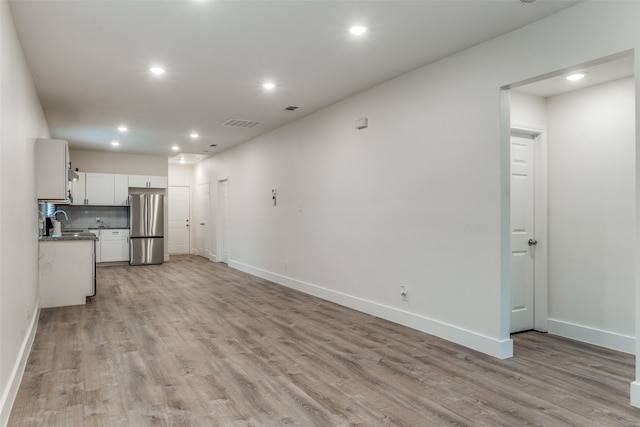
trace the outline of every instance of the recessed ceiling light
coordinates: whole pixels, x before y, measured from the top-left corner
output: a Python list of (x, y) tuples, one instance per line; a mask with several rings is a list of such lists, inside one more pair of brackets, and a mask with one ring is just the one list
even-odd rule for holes
[(360, 35), (364, 34), (367, 30), (366, 27), (362, 26), (354, 26), (349, 29), (349, 32), (354, 35)]
[(173, 151), (177, 151), (181, 148), (179, 146), (175, 145), (171, 147)]
[(118, 146), (121, 144), (117, 141), (112, 141), (111, 144), (113, 146)]
[(119, 126), (117, 129), (119, 130), (117, 131), (124, 132), (128, 131), (128, 128), (125, 126)]
[(582, 72), (578, 73), (575, 73), (567, 76), (566, 79), (570, 81), (578, 81), (586, 77), (586, 73)]
[(276, 85), (274, 83), (270, 82), (266, 82), (262, 85), (263, 87), (264, 88), (270, 90), (275, 88)]
[(196, 139), (199, 138), (199, 134), (195, 132), (192, 132), (190, 135), (190, 136), (192, 139)]
[(155, 75), (161, 75), (165, 73), (165, 69), (164, 68), (155, 66), (150, 68), (149, 71)]

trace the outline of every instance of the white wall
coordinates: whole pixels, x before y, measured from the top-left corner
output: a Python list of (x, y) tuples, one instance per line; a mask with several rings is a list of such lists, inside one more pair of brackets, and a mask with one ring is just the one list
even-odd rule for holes
[(510, 94), (511, 98), (510, 110), (511, 116), (511, 126), (522, 125), (537, 129), (546, 129), (547, 125), (547, 102), (546, 98), (512, 90)]
[(78, 167), (80, 171), (87, 172), (143, 175), (168, 176), (168, 158), (165, 156), (159, 156), (119, 153), (115, 152), (103, 152), (80, 150), (72, 150), (69, 151), (73, 170)]
[(193, 165), (168, 164), (168, 186), (186, 186), (190, 187), (193, 181)]
[(0, 198), (0, 288), (0, 425), (5, 425), (18, 388), (34, 334), (39, 310), (37, 281), (38, 261), (38, 223), (35, 184), (35, 165), (34, 142), (37, 137), (49, 137), (49, 131), (28, 69), (17, 38), (7, 3), (3, 0), (0, 4)]
[[(230, 176), (230, 265), (337, 302), (429, 332), (500, 357), (511, 356), (511, 341), (508, 334), (508, 255), (504, 237), (508, 216), (508, 161), (504, 161), (509, 142), (501, 139), (500, 87), (640, 46), (640, 31), (636, 23), (640, 4), (586, 2), (502, 37), (480, 45), (366, 91), (298, 121), (200, 163), (194, 175), (215, 182), (219, 176)], [(360, 131), (354, 130), (354, 120), (368, 116), (370, 128)], [(403, 303), (399, 294), (400, 284), (409, 288), (409, 302)], [(272, 207), (270, 189), (278, 187), (278, 207)], [(600, 28), (597, 34), (587, 28)]]
[(558, 96), (548, 98), (549, 164), (549, 328), (552, 332), (634, 353), (635, 349), (635, 200), (635, 90), (633, 78), (627, 78)]

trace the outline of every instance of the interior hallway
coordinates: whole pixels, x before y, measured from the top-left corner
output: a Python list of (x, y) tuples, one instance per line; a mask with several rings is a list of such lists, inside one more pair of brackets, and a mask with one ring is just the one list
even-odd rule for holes
[(176, 425), (212, 426), (331, 425), (492, 425), (638, 425), (638, 410), (629, 405), (629, 383), (634, 377), (634, 356), (545, 334), (529, 333), (514, 335), (515, 358), (500, 360), (399, 325), (358, 312), (262, 280), (194, 255), (172, 256), (171, 261), (160, 266), (126, 266), (98, 268), (98, 295), (88, 305), (42, 310), (32, 353), (9, 421), (9, 426)]

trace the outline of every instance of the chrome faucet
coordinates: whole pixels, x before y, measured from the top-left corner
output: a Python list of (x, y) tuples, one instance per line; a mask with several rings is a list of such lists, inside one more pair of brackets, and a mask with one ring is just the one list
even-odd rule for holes
[(61, 213), (64, 214), (65, 220), (69, 221), (68, 220), (68, 217), (66, 212), (63, 210), (57, 210), (52, 214), (52, 218), (56, 219), (55, 218), (57, 213)]

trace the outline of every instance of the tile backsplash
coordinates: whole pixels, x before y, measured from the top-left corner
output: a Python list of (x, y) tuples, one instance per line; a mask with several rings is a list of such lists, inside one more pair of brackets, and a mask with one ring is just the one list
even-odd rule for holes
[[(58, 220), (62, 221), (62, 229), (84, 229), (101, 226), (112, 228), (129, 228), (129, 206), (94, 206), (72, 205), (57, 205), (56, 209), (62, 210), (66, 212), (69, 219), (68, 221), (64, 219), (64, 215), (60, 214), (56, 216)], [(97, 218), (101, 219), (98, 222)]]

